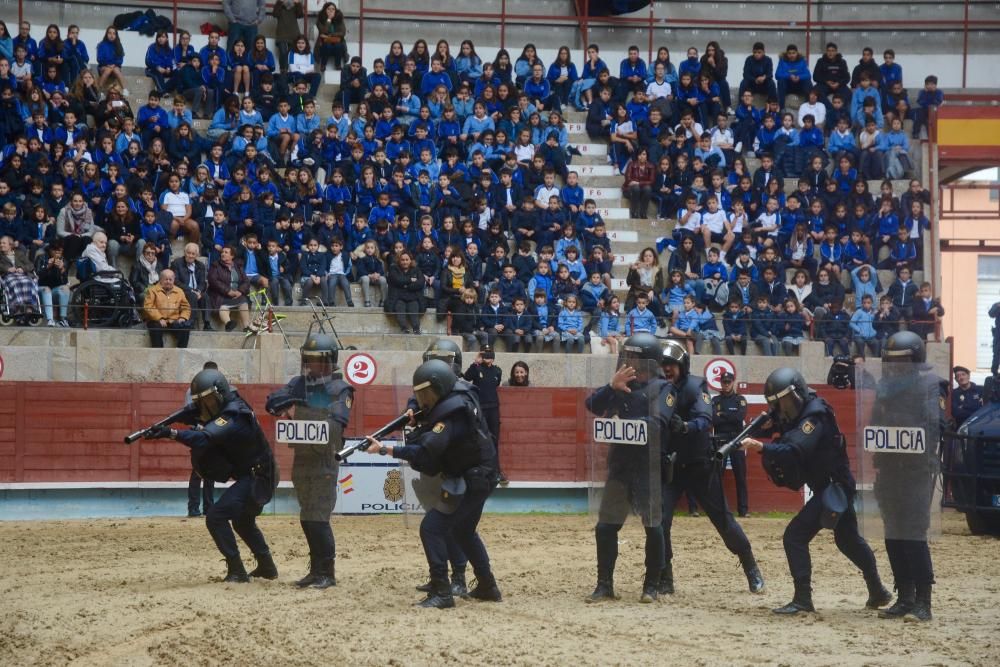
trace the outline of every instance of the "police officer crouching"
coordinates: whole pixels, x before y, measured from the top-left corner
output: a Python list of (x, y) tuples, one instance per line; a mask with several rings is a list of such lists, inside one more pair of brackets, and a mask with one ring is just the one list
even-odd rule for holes
[(779, 368), (768, 376), (764, 389), (773, 425), (782, 433), (778, 440), (766, 445), (753, 438), (744, 439), (741, 447), (761, 452), (764, 469), (776, 485), (797, 490), (807, 483), (814, 495), (790, 522), (783, 535), (784, 547), (794, 583), (794, 596), (791, 602), (772, 611), (779, 614), (792, 614), (815, 611), (811, 594), (811, 567), (809, 544), (821, 528), (832, 528), (837, 548), (862, 571), (870, 594), (865, 606), (873, 610), (891, 601), (891, 595), (881, 584), (873, 551), (859, 533), (853, 502), (855, 481), (850, 471), (845, 443), (831, 407), (811, 390), (800, 373), (792, 368)]
[(337, 500), (338, 465), (334, 455), (344, 444), (343, 432), (349, 421), (354, 390), (343, 378), (338, 366), (338, 343), (332, 336), (322, 333), (309, 333), (301, 349), (301, 374), (291, 379), (286, 386), (267, 397), (266, 409), (270, 414), (279, 416), (293, 409), (295, 420), (326, 421), (329, 425), (329, 440), (323, 444), (292, 444), (294, 455), (291, 477), (300, 508), (300, 525), (308, 543), (310, 558), (309, 574), (296, 582), (296, 586), (324, 589), (335, 585), (335, 538), (329, 521)]
[(616, 371), (609, 384), (598, 389), (587, 398), (586, 408), (597, 417), (647, 421), (651, 426), (646, 448), (629, 445), (611, 445), (607, 455), (607, 474), (595, 528), (597, 564), (597, 583), (593, 593), (585, 600), (590, 603), (617, 599), (614, 589), (614, 573), (618, 555), (618, 535), (630, 512), (639, 514), (645, 529), (645, 573), (640, 602), (652, 604), (658, 597), (657, 587), (663, 566), (664, 542), (662, 524), (656, 516), (660, 501), (658, 491), (666, 471), (664, 439), (669, 436), (665, 424), (653, 430), (659, 423), (657, 412), (665, 403), (670, 387), (663, 378), (659, 363), (662, 352), (659, 340), (649, 333), (637, 333), (624, 340)]
[[(476, 387), (460, 377), (462, 370), (462, 350), (456, 343), (446, 338), (440, 338), (430, 344), (423, 354), (422, 362), (438, 359), (449, 363), (458, 378), (455, 385), (455, 391), (470, 394), (470, 398), (478, 401), (478, 391)], [(451, 584), (453, 596), (468, 597), (466, 577), (466, 570), (469, 561), (451, 533), (447, 537), (448, 558), (451, 568)], [(415, 397), (411, 397), (407, 403), (407, 413), (410, 418), (410, 426), (416, 425), (414, 415), (420, 408)], [(416, 586), (419, 592), (430, 593), (432, 589), (431, 582)]]
[(684, 491), (691, 493), (708, 516), (730, 552), (738, 556), (752, 593), (762, 593), (765, 584), (748, 539), (728, 508), (725, 497), (719, 469), (715, 462), (710, 430), (712, 423), (712, 405), (704, 379), (690, 374), (690, 358), (684, 347), (675, 341), (667, 340), (662, 355), (662, 366), (666, 379), (673, 384), (673, 413), (669, 421), (671, 450), (676, 453), (672, 481), (663, 487), (663, 507), (662, 516), (665, 545), (665, 565), (660, 581), (659, 592), (670, 594), (674, 592), (672, 565), (671, 529), (675, 505)]
[[(734, 389), (735, 375), (727, 371), (720, 375), (721, 391), (712, 400), (714, 438), (718, 446), (727, 442), (743, 430), (747, 409), (747, 400)], [(731, 452), (727, 458), (731, 463), (737, 495), (737, 509), (740, 517), (746, 517), (748, 513), (748, 500), (746, 454), (742, 449)]]
[(439, 359), (433, 359), (422, 364), (413, 374), (414, 395), (423, 414), (409, 439), (415, 444), (387, 447), (373, 438), (367, 451), (406, 460), (413, 469), (425, 475), (439, 475), (442, 483), (437, 502), (425, 515), (420, 525), (420, 534), (429, 567), (431, 591), (419, 605), (428, 608), (450, 608), (455, 606), (451, 583), (448, 578), (448, 539), (451, 534), (473, 566), (478, 585), (468, 594), (473, 599), (500, 602), (501, 595), (492, 572), (487, 551), (477, 532), (484, 505), (496, 484), (496, 458), (493, 442), (488, 431), (483, 428), (476, 401), (467, 393), (456, 389), (457, 378), (450, 364)]
[(256, 518), (271, 499), (279, 479), (279, 472), (273, 453), (252, 409), (231, 387), (219, 370), (207, 369), (199, 372), (192, 380), (190, 388), (192, 404), (197, 411), (195, 428), (179, 430), (160, 425), (149, 432), (147, 439), (171, 438), (192, 449), (192, 464), (201, 476), (219, 482), (234, 481), (205, 515), (207, 528), (227, 563), (225, 582), (244, 583), (251, 579), (244, 567), (233, 530), (237, 533), (250, 548), (259, 564), (252, 576), (275, 580), (278, 574), (264, 536), (256, 524)]

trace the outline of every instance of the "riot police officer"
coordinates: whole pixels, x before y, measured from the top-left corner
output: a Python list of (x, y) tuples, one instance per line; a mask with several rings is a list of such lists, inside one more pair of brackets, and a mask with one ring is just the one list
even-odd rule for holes
[(297, 587), (323, 589), (335, 585), (335, 538), (329, 521), (336, 503), (339, 466), (334, 455), (344, 444), (343, 431), (349, 422), (354, 390), (343, 378), (338, 366), (338, 343), (332, 336), (324, 333), (309, 333), (301, 349), (301, 374), (291, 379), (286, 386), (268, 396), (266, 408), (271, 415), (281, 415), (292, 410), (296, 420), (325, 421), (329, 424), (328, 442), (321, 444), (292, 444), (293, 452), (292, 480), (300, 508), (300, 525), (309, 546), (310, 565), (308, 574), (296, 582)]
[(794, 596), (791, 602), (772, 611), (779, 614), (793, 614), (815, 611), (811, 594), (811, 567), (809, 544), (822, 527), (833, 528), (837, 548), (862, 571), (870, 594), (865, 606), (873, 610), (891, 601), (891, 595), (881, 584), (873, 551), (859, 533), (853, 502), (855, 481), (850, 471), (844, 439), (840, 431), (832, 408), (809, 388), (801, 374), (792, 368), (779, 368), (768, 376), (763, 390), (770, 409), (771, 423), (781, 434), (778, 440), (766, 445), (751, 437), (744, 438), (742, 446), (762, 453), (763, 465), (769, 477), (776, 485), (798, 490), (807, 483), (814, 494), (785, 529), (783, 539), (784, 547), (794, 583)]
[(507, 479), (499, 465), (500, 409), (499, 398), (497, 389), (502, 384), (502, 371), (495, 363), (495, 351), (490, 347), (484, 346), (474, 363), (469, 367), (464, 375), (464, 379), (473, 384), (478, 391), (482, 414), (492, 436), (497, 454), (498, 475), (501, 484), (506, 485)]
[(962, 425), (968, 418), (983, 406), (983, 395), (982, 388), (970, 381), (970, 372), (968, 368), (956, 365), (953, 369), (954, 378), (958, 386), (951, 391), (951, 414), (957, 427)]
[[(747, 400), (734, 389), (735, 375), (727, 371), (720, 376), (721, 392), (712, 398), (713, 425), (716, 444), (720, 445), (727, 442), (743, 430), (747, 409)], [(731, 463), (736, 488), (738, 516), (745, 518), (748, 514), (748, 502), (746, 456), (743, 450), (735, 450), (727, 457)]]
[(705, 512), (731, 552), (739, 557), (751, 593), (761, 593), (764, 588), (764, 581), (754, 556), (750, 542), (727, 506), (719, 469), (715, 462), (710, 432), (712, 421), (712, 404), (704, 379), (690, 374), (690, 358), (684, 347), (675, 341), (667, 340), (662, 351), (662, 366), (666, 379), (674, 386), (669, 402), (674, 411), (669, 421), (671, 451), (676, 454), (671, 482), (663, 486), (663, 507), (662, 516), (665, 545), (665, 566), (661, 576), (659, 589), (661, 593), (672, 594), (674, 589), (672, 566), (671, 528), (675, 505), (684, 491), (690, 491)]
[[(449, 535), (447, 539), (448, 557), (451, 568), (451, 583), (453, 596), (467, 597), (468, 593), (466, 578), (467, 558), (453, 536)], [(462, 352), (460, 347), (454, 342), (446, 338), (440, 338), (430, 344), (423, 354), (422, 361), (426, 362), (432, 359), (440, 359), (451, 365), (457, 377), (462, 374)], [(455, 391), (472, 394), (472, 398), (478, 401), (478, 389), (473, 385), (460, 377), (456, 380)], [(410, 417), (410, 426), (415, 425), (416, 421), (413, 416), (420, 408), (415, 397), (411, 397), (407, 404), (407, 413)], [(416, 587), (419, 592), (430, 593), (432, 588), (431, 583), (427, 582)]]
[(160, 425), (149, 432), (147, 439), (171, 438), (192, 449), (192, 464), (201, 476), (219, 482), (234, 481), (206, 514), (206, 526), (227, 563), (225, 582), (244, 583), (251, 579), (244, 567), (233, 530), (237, 533), (250, 548), (259, 564), (252, 576), (270, 579), (276, 579), (278, 574), (265, 538), (256, 523), (256, 518), (272, 497), (279, 479), (278, 467), (272, 451), (251, 407), (230, 386), (227, 380), (218, 370), (204, 369), (194, 377), (190, 386), (192, 405), (197, 412), (195, 428), (179, 430)]
[(883, 522), (887, 555), (894, 576), (897, 599), (893, 605), (879, 613), (880, 618), (908, 617), (922, 621), (931, 620), (931, 589), (935, 581), (927, 538), (939, 459), (939, 440), (944, 418), (944, 392), (940, 378), (932, 373), (926, 365), (926, 348), (923, 339), (912, 331), (900, 331), (888, 338), (882, 352), (883, 375), (876, 387), (875, 401), (872, 409), (871, 424), (923, 430), (926, 441), (925, 453), (875, 453), (872, 459), (877, 472), (874, 491)]
[[(662, 525), (656, 517), (659, 500), (656, 496), (664, 474), (663, 439), (667, 430), (651, 428), (646, 447), (627, 445), (611, 445), (607, 457), (607, 478), (604, 486), (595, 533), (597, 557), (597, 585), (586, 602), (598, 602), (616, 599), (613, 580), (618, 553), (618, 534), (631, 511), (639, 514), (645, 527), (645, 573), (640, 602), (654, 602), (658, 597), (657, 585), (663, 565), (664, 541)], [(599, 417), (648, 421), (651, 426), (656, 423), (654, 411), (664, 404), (669, 388), (659, 367), (661, 351), (659, 340), (649, 333), (636, 333), (623, 342), (617, 368), (609, 384), (595, 391), (586, 401), (587, 410)], [(650, 447), (658, 447), (654, 454)]]
[(422, 413), (407, 445), (387, 446), (372, 438), (367, 451), (406, 460), (413, 469), (427, 476), (437, 474), (441, 483), (436, 495), (437, 501), (426, 513), (420, 527), (421, 538), (429, 566), (431, 590), (419, 606), (431, 608), (448, 608), (456, 606), (448, 577), (448, 535), (452, 535), (472, 563), (478, 585), (468, 593), (472, 599), (500, 602), (502, 598), (492, 571), (487, 550), (477, 532), (484, 505), (496, 484), (496, 459), (494, 446), (488, 431), (483, 428), (478, 406), (471, 393), (456, 390), (457, 377), (450, 364), (438, 359), (432, 359), (419, 366), (413, 376), (414, 395)]

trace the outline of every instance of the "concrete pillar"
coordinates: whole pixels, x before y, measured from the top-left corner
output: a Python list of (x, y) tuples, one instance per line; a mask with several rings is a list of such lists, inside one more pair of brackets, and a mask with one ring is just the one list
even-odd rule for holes
[(280, 384), (286, 382), (284, 363), (286, 348), (284, 337), (279, 333), (262, 333), (257, 335), (258, 343), (257, 350), (259, 366), (258, 382), (266, 384)]
[(75, 330), (73, 334), (73, 343), (76, 352), (74, 381), (83, 382), (97, 382), (102, 380), (102, 355), (101, 334), (99, 330)]

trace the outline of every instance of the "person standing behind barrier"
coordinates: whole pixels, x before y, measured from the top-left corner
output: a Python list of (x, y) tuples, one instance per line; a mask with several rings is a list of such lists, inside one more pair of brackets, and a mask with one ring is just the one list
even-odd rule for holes
[[(734, 389), (734, 373), (725, 372), (720, 376), (721, 392), (712, 399), (714, 433), (716, 446), (720, 446), (743, 430), (747, 409), (747, 400)], [(748, 503), (746, 455), (742, 450), (735, 450), (728, 456), (732, 469), (736, 487), (738, 515), (745, 518), (748, 514)]]
[(275, 30), (275, 45), (278, 51), (278, 62), (282, 75), (288, 72), (288, 55), (292, 48), (295, 40), (301, 32), (301, 27), (299, 21), (304, 15), (303, 0), (277, 0), (274, 4), (271, 12), (277, 23)]
[[(214, 480), (209, 477), (203, 477), (192, 467), (188, 487), (188, 518), (202, 517), (201, 507), (207, 515), (214, 502)], [(206, 361), (203, 366), (202, 370), (218, 370), (218, 364), (213, 361)], [(189, 387), (185, 394), (185, 405), (191, 405), (191, 392)], [(194, 424), (193, 417), (187, 424)]]
[(497, 388), (502, 384), (502, 371), (495, 363), (495, 351), (488, 346), (483, 346), (473, 363), (465, 373), (463, 378), (474, 385), (478, 390), (480, 407), (488, 428), (493, 439), (497, 457), (497, 467), (500, 484), (507, 484), (507, 479), (500, 464), (499, 446), (500, 426), (500, 411), (499, 398)]

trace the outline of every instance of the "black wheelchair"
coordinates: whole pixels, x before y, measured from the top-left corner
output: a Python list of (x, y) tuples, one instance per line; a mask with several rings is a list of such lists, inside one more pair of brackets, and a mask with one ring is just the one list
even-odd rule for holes
[(86, 259), (80, 259), (77, 264), (77, 276), (80, 282), (72, 288), (69, 306), (69, 319), (72, 326), (105, 327), (129, 327), (139, 322), (136, 303), (132, 288), (121, 271), (95, 271), (92, 262)]

